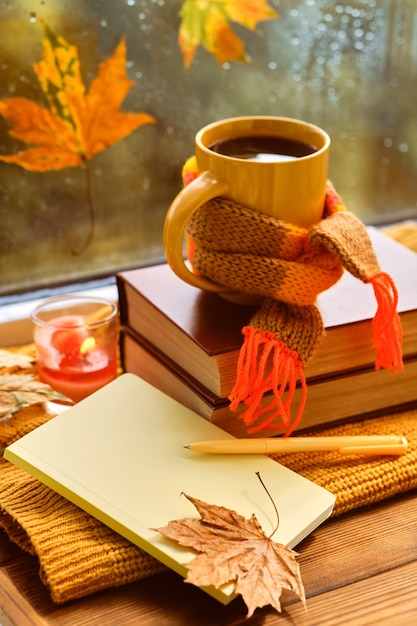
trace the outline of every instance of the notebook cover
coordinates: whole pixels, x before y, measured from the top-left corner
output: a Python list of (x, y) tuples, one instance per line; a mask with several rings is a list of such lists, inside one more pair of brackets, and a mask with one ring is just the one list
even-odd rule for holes
[[(267, 535), (272, 531), (277, 520), (272, 505), (256, 475), (258, 471), (278, 507), (280, 523), (274, 539), (291, 547), (297, 544), (330, 515), (336, 498), (328, 491), (263, 455), (213, 455), (194, 453), (183, 447), (186, 443), (201, 440), (233, 437), (197, 415), (133, 374), (123, 374), (119, 378), (65, 412), (21, 438), (5, 449), (5, 458), (19, 466), (180, 574), (186, 577), (186, 564), (196, 553), (178, 546), (150, 528), (165, 526), (171, 520), (186, 517), (198, 517), (198, 513), (182, 492), (211, 504), (227, 507), (246, 517), (255, 514)], [(234, 597), (232, 584), (221, 589), (205, 588), (206, 592), (225, 604)]]

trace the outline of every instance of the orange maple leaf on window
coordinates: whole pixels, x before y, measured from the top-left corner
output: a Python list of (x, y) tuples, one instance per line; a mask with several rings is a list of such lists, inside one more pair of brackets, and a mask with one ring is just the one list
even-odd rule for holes
[(242, 25), (250, 30), (254, 30), (260, 21), (275, 19), (281, 17), (268, 4), (266, 0), (186, 0), (181, 8), (180, 15), (182, 19), (179, 32), (179, 44), (183, 55), (185, 67), (189, 67), (193, 59), (198, 46), (201, 45), (221, 63), (228, 61), (249, 61), (244, 44), (231, 27), (229, 21)]
[(156, 122), (152, 116), (142, 113), (121, 113), (119, 109), (129, 90), (135, 84), (126, 77), (126, 42), (122, 37), (112, 57), (100, 64), (98, 76), (92, 82), (87, 93), (81, 75), (77, 48), (55, 33), (44, 22), (43, 59), (34, 68), (48, 104), (47, 109), (25, 98), (13, 98), (0, 100), (0, 113), (11, 125), (10, 135), (33, 147), (13, 155), (0, 155), (0, 161), (16, 164), (28, 170), (47, 171), (79, 166), (129, 134), (143, 124)]

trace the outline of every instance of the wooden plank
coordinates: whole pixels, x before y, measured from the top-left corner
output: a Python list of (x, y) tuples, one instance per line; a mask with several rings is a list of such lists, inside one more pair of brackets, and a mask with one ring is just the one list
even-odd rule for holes
[[(283, 616), (268, 608), (258, 610), (250, 622), (252, 626), (265, 626), (296, 623), (301, 626), (343, 626), (348, 625), (356, 626), (376, 622), (399, 625), (417, 622), (417, 596), (415, 592), (417, 572), (417, 496), (412, 492), (331, 520), (318, 529), (298, 547), (302, 577), (306, 588), (308, 613), (304, 614), (301, 604), (286, 595)], [(170, 572), (116, 589), (112, 589), (60, 606), (54, 605), (39, 578), (37, 560), (22, 552), (9, 543), (4, 533), (0, 533), (0, 564), (3, 576), (9, 585), (0, 597), (6, 596), (8, 614), (21, 605), (25, 619), (33, 619), (33, 612), (40, 621), (17, 621), (18, 626), (104, 626), (119, 623), (129, 626), (139, 623), (143, 626), (179, 626), (196, 623), (202, 626), (246, 623), (246, 608), (240, 597), (225, 607), (191, 585), (185, 584), (179, 576)]]
[[(326, 625), (355, 626), (363, 626), (367, 624), (378, 624), (378, 626), (408, 626), (417, 623), (417, 561), (395, 569), (333, 590), (316, 596), (308, 600), (308, 610), (306, 614), (299, 603), (285, 606), (280, 625), (288, 624), (300, 626)], [(273, 616), (268, 616), (263, 623), (266, 626), (278, 623)]]
[(7, 626), (47, 626), (47, 622), (42, 618), (38, 614), (25, 598), (23, 598), (4, 570), (0, 567), (0, 624)]
[[(414, 491), (402, 496), (393, 498), (374, 506), (359, 510), (329, 521), (298, 546), (301, 573), (308, 596), (325, 592), (333, 588), (366, 579), (368, 576), (388, 571), (417, 559), (417, 498)], [(320, 569), (320, 576), (316, 575), (318, 565)]]

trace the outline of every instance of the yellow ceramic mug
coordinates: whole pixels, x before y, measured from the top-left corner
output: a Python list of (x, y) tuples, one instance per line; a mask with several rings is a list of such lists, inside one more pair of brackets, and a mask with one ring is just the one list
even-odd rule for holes
[[(323, 211), (328, 168), (328, 158), (330, 138), (322, 129), (309, 123), (295, 119), (265, 116), (247, 116), (227, 119), (212, 123), (198, 131), (195, 140), (195, 153), (200, 175), (177, 195), (167, 212), (164, 228), (164, 244), (167, 261), (175, 273), (186, 282), (201, 289), (217, 292), (225, 292), (225, 288), (191, 272), (185, 264), (183, 254), (183, 241), (185, 227), (191, 216), (201, 205), (218, 196), (225, 196), (249, 208), (302, 227), (307, 227), (321, 220)], [(293, 154), (284, 155), (285, 151)]]

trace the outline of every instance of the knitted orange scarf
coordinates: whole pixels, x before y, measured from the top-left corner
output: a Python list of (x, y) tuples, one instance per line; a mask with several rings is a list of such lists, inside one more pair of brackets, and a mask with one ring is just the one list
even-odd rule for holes
[[(397, 290), (389, 275), (381, 271), (366, 229), (360, 220), (347, 210), (329, 182), (322, 222), (308, 229), (298, 227), (275, 218), (251, 210), (224, 197), (214, 199), (199, 208), (187, 225), (188, 257), (195, 272), (232, 291), (258, 295), (263, 301), (248, 326), (243, 329), (244, 342), (240, 352), (235, 385), (229, 397), (231, 410), (235, 410), (241, 401), (248, 406), (240, 416), (247, 426), (249, 435), (262, 430), (283, 428), (288, 436), (300, 422), (307, 395), (304, 366), (318, 348), (324, 332), (321, 315), (315, 304), (318, 294), (335, 284), (346, 270), (363, 282), (372, 284), (378, 306), (373, 321), (374, 345), (376, 349), (376, 368), (388, 368), (395, 373), (403, 368), (401, 348), (402, 330), (397, 310)], [(184, 164), (183, 180), (186, 185), (199, 174), (193, 157)], [(298, 380), (301, 386), (302, 396), (295, 415), (291, 417), (291, 405)], [(261, 403), (266, 393), (270, 401)]]

